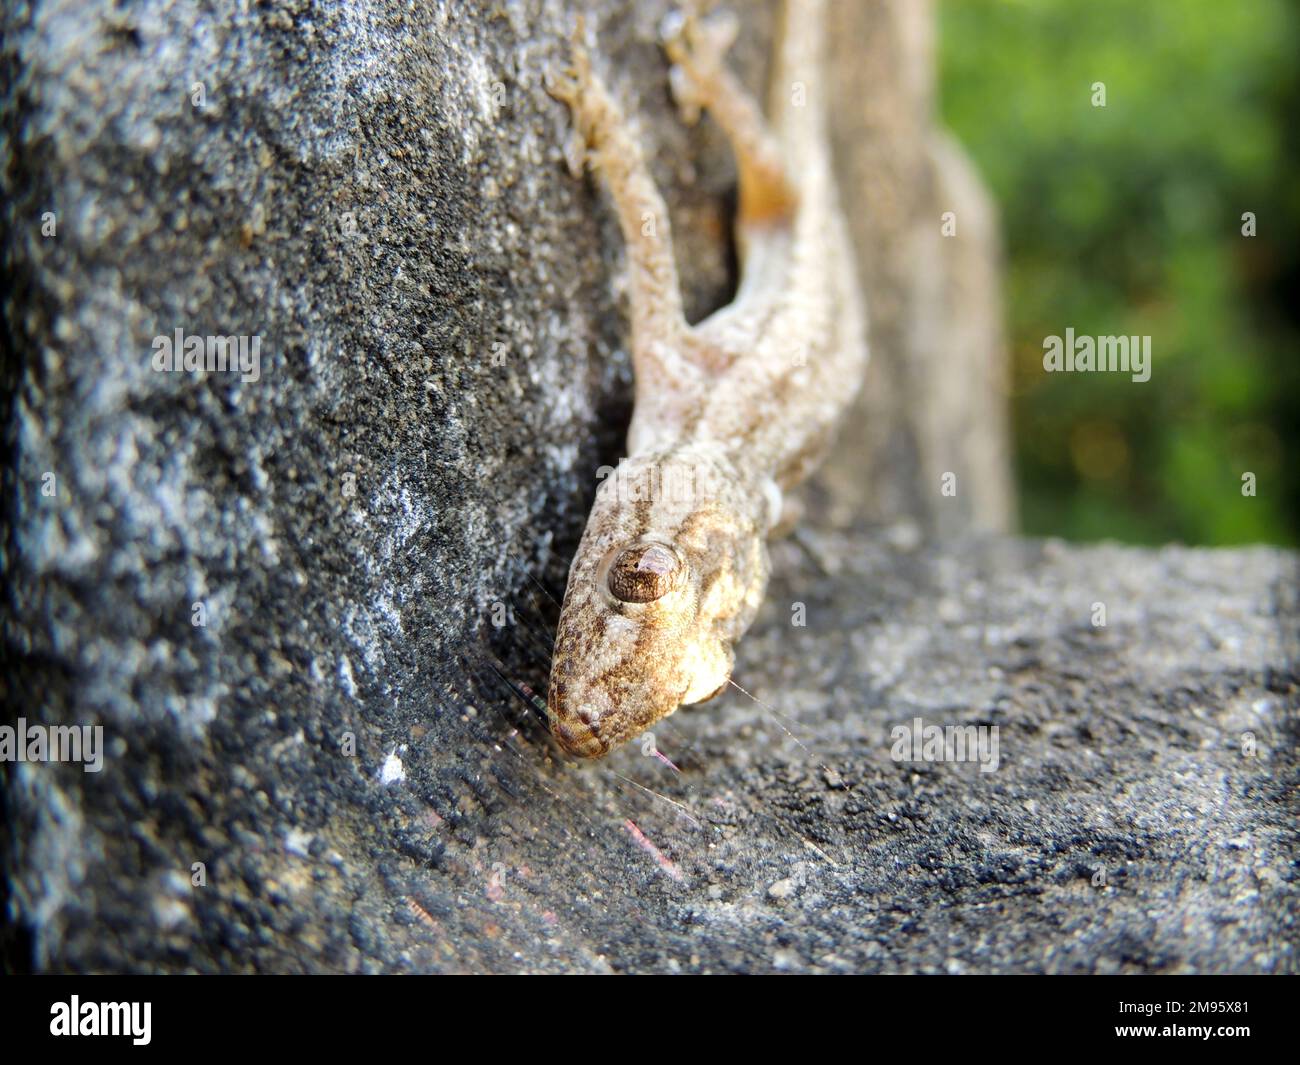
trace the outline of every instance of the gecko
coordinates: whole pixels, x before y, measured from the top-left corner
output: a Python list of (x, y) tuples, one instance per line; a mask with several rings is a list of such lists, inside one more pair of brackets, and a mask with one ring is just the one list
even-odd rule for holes
[(666, 205), (625, 114), (593, 67), (583, 26), (573, 36), (570, 65), (548, 81), (548, 92), (568, 106), (582, 161), (601, 179), (618, 219), (628, 263), (633, 403), (624, 459), (601, 481), (568, 577), (555, 641), (547, 705), (549, 730), (565, 753), (584, 758), (601, 757), (681, 707), (718, 696), (730, 681), (737, 643), (755, 619), (770, 575), (768, 541), (793, 527), (800, 509), (788, 494), (825, 458), (838, 423), (859, 389), (867, 359), (865, 314), (847, 229), (834, 183), (827, 132), (822, 0), (786, 0), (766, 113), (724, 62), (736, 25), (724, 15), (670, 14), (661, 29), (671, 88), (686, 121), (708, 112), (728, 140), (737, 165), (739, 199), (733, 231), (741, 272), (734, 300), (693, 326), (686, 321)]

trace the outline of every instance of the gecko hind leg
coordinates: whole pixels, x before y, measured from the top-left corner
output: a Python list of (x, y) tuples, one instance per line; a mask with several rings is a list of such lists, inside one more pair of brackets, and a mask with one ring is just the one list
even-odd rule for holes
[(707, 110), (725, 133), (736, 157), (739, 174), (739, 198), (738, 223), (745, 225), (791, 217), (797, 204), (797, 192), (783, 163), (783, 152), (756, 99), (742, 86), (723, 60), (736, 35), (736, 23), (733, 17), (720, 13), (701, 18), (690, 8), (668, 15), (661, 26), (664, 48), (673, 66), (670, 76), (674, 94), (686, 122), (693, 123), (701, 110)]
[[(617, 102), (592, 68), (582, 18), (578, 19), (571, 45), (571, 64), (567, 69), (548, 78), (547, 92), (569, 106), (587, 164), (599, 175), (613, 202), (627, 251), (629, 265), (633, 363), (639, 396), (656, 389), (667, 390), (686, 373), (683, 353), (687, 331), (667, 207), (653, 179), (637, 139)], [(573, 153), (566, 149), (566, 157), (573, 169)]]

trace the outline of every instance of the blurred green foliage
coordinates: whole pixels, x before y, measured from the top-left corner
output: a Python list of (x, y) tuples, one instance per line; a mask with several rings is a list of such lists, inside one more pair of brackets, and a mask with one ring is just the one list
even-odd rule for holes
[[(1300, 486), (1296, 468), (1300, 362), (1300, 264), (1300, 79), (1300, 14), (1283, 0), (1086, 0), (947, 0), (939, 5), (943, 118), (967, 146), (999, 203), (1006, 243), (1006, 305), (1013, 360), (1013, 412), (1024, 532), (1082, 539), (1195, 543), (1298, 542)], [(1069, 327), (1081, 335), (1151, 335), (1152, 379), (1138, 384), (1122, 373), (1045, 373), (1043, 339)], [(1242, 496), (1242, 473), (1257, 475), (1256, 497)], [(1256, 214), (1257, 236), (1242, 236), (1242, 214)], [(1092, 105), (1096, 82), (1105, 83), (1106, 106)]]

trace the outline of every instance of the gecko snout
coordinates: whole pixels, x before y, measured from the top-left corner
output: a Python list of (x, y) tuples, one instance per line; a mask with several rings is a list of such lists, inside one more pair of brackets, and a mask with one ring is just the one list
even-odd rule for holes
[(598, 757), (606, 753), (609, 748), (590, 727), (578, 720), (555, 718), (552, 723), (552, 733), (563, 750), (576, 757), (589, 758)]
[(608, 752), (611, 745), (598, 734), (599, 724), (590, 714), (579, 712), (575, 713), (572, 705), (566, 701), (567, 685), (562, 681), (552, 683), (547, 706), (547, 715), (551, 733), (564, 751), (576, 757), (589, 758), (598, 757)]

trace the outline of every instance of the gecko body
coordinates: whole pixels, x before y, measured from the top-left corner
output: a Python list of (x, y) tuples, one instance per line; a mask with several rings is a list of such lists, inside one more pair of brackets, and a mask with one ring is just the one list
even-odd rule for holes
[(725, 688), (734, 662), (734, 648), (761, 605), (769, 574), (767, 541), (793, 523), (794, 510), (785, 494), (812, 472), (827, 450), (836, 424), (858, 389), (867, 358), (855, 268), (831, 173), (825, 126), (821, 0), (787, 0), (767, 117), (722, 63), (734, 31), (725, 20), (677, 16), (664, 26), (673, 89), (688, 118), (706, 108), (731, 142), (740, 174), (736, 237), (742, 275), (734, 301), (693, 327), (685, 321), (666, 208), (621, 111), (593, 71), (582, 40), (575, 41), (572, 69), (549, 90), (569, 105), (590, 163), (610, 193), (627, 249), (630, 275), (634, 410), (624, 461), (600, 486), (570, 572), (557, 633), (547, 707), (551, 732), (567, 753), (600, 757), (682, 706), (705, 701)]

